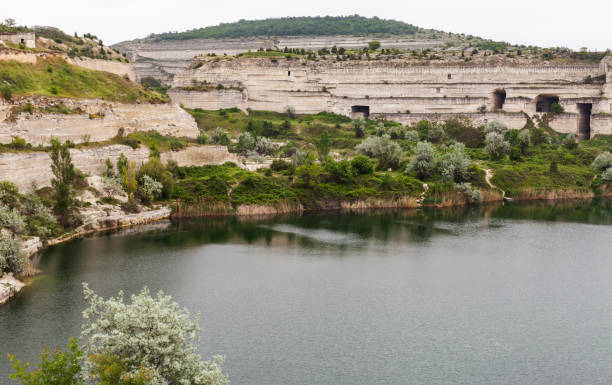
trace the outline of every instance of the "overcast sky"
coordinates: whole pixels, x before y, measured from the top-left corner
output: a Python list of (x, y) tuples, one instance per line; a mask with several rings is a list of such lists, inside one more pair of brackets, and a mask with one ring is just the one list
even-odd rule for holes
[(583, 47), (602, 50), (612, 47), (612, 0), (508, 0), (504, 1), (486, 0), (390, 0), (382, 1), (340, 0), (278, 1), (264, 0), (41, 0), (32, 0), (25, 2), (14, 0), (0, 0), (0, 18), (13, 17), (19, 24), (56, 26), (71, 34), (75, 32), (81, 34), (89, 32), (103, 39), (106, 44), (143, 37), (149, 34), (170, 31), (180, 31), (244, 19), (256, 19), (287, 16), (347, 15), (376, 16), (404, 21), (421, 27), (468, 34), (520, 44), (546, 46), (564, 46), (576, 49)]

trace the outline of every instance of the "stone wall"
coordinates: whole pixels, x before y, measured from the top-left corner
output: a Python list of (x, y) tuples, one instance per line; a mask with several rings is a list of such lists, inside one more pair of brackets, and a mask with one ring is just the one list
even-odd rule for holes
[(21, 32), (23, 33), (5, 34), (0, 34), (0, 40), (5, 42), (9, 42), (15, 44), (24, 43), (26, 48), (32, 48), (32, 49), (36, 48), (36, 40), (34, 32)]
[(256, 51), (260, 48), (271, 48), (275, 46), (279, 48), (301, 48), (317, 50), (324, 47), (338, 46), (353, 49), (366, 47), (371, 40), (379, 40), (384, 48), (413, 49), (424, 49), (444, 44), (444, 40), (418, 40), (408, 36), (404, 37), (400, 36), (385, 38), (366, 36), (361, 37), (345, 36), (327, 36), (323, 37), (315, 36), (307, 37), (280, 37), (272, 39), (266, 38), (222, 39), (200, 39), (159, 41), (149, 38), (123, 42), (113, 45), (113, 47), (129, 54), (135, 64), (138, 75), (141, 79), (150, 76), (158, 79), (166, 83), (171, 83), (175, 75), (180, 73), (188, 67), (194, 57), (213, 53), (219, 56), (236, 54), (249, 51)]
[[(0, 153), (0, 180), (14, 182), (22, 192), (28, 192), (35, 188), (50, 186), (51, 178), (51, 161), (48, 153), (44, 152), (12, 153)], [(123, 152), (130, 162), (135, 162), (139, 165), (145, 162), (149, 156), (149, 149), (143, 146), (136, 149), (122, 145), (110, 145), (103, 147), (93, 147), (81, 149), (71, 149), (71, 155), (76, 168), (89, 175), (99, 175), (106, 169), (105, 162), (107, 158), (114, 164)], [(209, 164), (222, 164), (229, 161), (239, 164), (241, 163), (237, 156), (228, 152), (226, 147), (208, 146), (191, 146), (177, 152), (165, 152), (161, 154), (161, 161), (175, 160), (181, 166), (195, 166)]]
[[(316, 113), (324, 110), (352, 117), (354, 106), (368, 107), (370, 115), (413, 113), (418, 114), (474, 114), (483, 110), (496, 111), (494, 92), (502, 92), (505, 96), (501, 111), (522, 116), (523, 112), (532, 116), (539, 112), (536, 103), (544, 97), (556, 97), (569, 115), (558, 118), (557, 127), (564, 132), (576, 131), (579, 114), (579, 104), (592, 104), (592, 114), (612, 114), (612, 104), (606, 96), (612, 91), (610, 83), (586, 82), (587, 77), (598, 78), (609, 66), (607, 62), (591, 65), (475, 65), (416, 64), (402, 60), (340, 61), (306, 61), (301, 59), (240, 57), (214, 60), (199, 58), (202, 65), (185, 71), (175, 76), (173, 84), (174, 90), (170, 92), (172, 100), (192, 108), (213, 109), (235, 107), (244, 109), (283, 111), (290, 105), (299, 113)], [(219, 85), (240, 88), (243, 92), (215, 91), (179, 91), (185, 87)], [(599, 119), (594, 131), (605, 132), (612, 130), (605, 119)], [(522, 118), (514, 118), (506, 117), (514, 125), (519, 125)]]
[(74, 57), (76, 58), (68, 59), (69, 63), (85, 68), (98, 71), (103, 71), (115, 74), (121, 76), (127, 76), (132, 81), (137, 81), (138, 78), (133, 64), (115, 61), (98, 59), (93, 59), (85, 57)]
[(44, 107), (56, 103), (60, 103), (74, 110), (80, 108), (83, 112), (79, 114), (52, 114), (36, 112), (32, 114), (23, 112), (14, 116), (11, 111), (16, 105), (5, 103), (0, 105), (0, 143), (9, 143), (14, 135), (21, 137), (33, 145), (48, 144), (52, 136), (64, 141), (69, 140), (74, 143), (82, 143), (87, 135), (90, 142), (95, 142), (108, 140), (116, 136), (121, 128), (125, 134), (138, 131), (156, 131), (163, 135), (179, 137), (197, 138), (199, 132), (196, 123), (189, 114), (174, 104), (127, 104), (106, 102), (101, 100), (73, 99), (28, 98), (20, 100), (18, 105), (23, 105), (29, 101), (34, 107)]

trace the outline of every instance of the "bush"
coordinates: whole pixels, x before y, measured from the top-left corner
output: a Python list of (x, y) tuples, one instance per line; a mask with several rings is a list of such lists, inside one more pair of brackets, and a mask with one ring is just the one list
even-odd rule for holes
[(383, 122), (378, 122), (375, 129), (375, 135), (381, 137), (387, 134), (385, 126)]
[(250, 151), (255, 151), (256, 141), (255, 139), (250, 133), (246, 132), (245, 133), (241, 133), (238, 137), (238, 142), (236, 148), (237, 152), (241, 153), (242, 154), (246, 154)]
[(10, 148), (17, 149), (25, 149), (27, 146), (26, 140), (25, 139), (18, 136), (12, 136), (12, 139), (9, 145)]
[(468, 202), (474, 204), (482, 202), (482, 194), (480, 190), (472, 187), (471, 183), (462, 183), (456, 185), (456, 189), (463, 194)]
[(255, 145), (255, 150), (258, 154), (265, 155), (271, 155), (275, 153), (277, 149), (277, 147), (273, 142), (268, 139), (264, 137), (258, 137), (260, 138), (256, 138)]
[(441, 175), (446, 179), (456, 182), (463, 182), (469, 178), (468, 168), (473, 164), (470, 158), (465, 152), (465, 146), (461, 143), (456, 143), (451, 147), (451, 151), (443, 156), (440, 162), (440, 167)]
[(147, 162), (142, 165), (136, 174), (136, 178), (139, 182), (146, 175), (163, 185), (161, 196), (159, 197), (168, 198), (171, 196), (173, 189), (174, 183), (174, 179), (172, 173), (166, 169), (159, 159), (155, 158), (150, 158)]
[(413, 130), (407, 130), (405, 133), (405, 139), (411, 142), (416, 143), (419, 141), (419, 134), (417, 131)]
[(553, 102), (555, 103), (552, 103), (550, 109), (551, 113), (556, 114), (560, 114), (564, 112), (564, 108), (557, 102)]
[(530, 130), (524, 129), (520, 131), (519, 132), (517, 136), (517, 143), (519, 146), (523, 155), (525, 155), (532, 142), (531, 139), (531, 135), (529, 131)]
[(145, 174), (140, 178), (137, 193), (142, 202), (147, 205), (154, 201), (156, 198), (160, 197), (163, 191), (163, 184), (150, 177), (150, 176)]
[(445, 137), (446, 134), (443, 126), (437, 124), (433, 124), (435, 125), (432, 125), (428, 132), (428, 140), (434, 143), (438, 143), (442, 141)]
[(607, 169), (602, 173), (601, 177), (604, 181), (608, 182), (612, 182), (612, 167)]
[(17, 238), (12, 235), (2, 232), (0, 232), (0, 272), (12, 272), (16, 274), (21, 274), (23, 271), (27, 262), (26, 256), (22, 253), (19, 241)]
[(351, 163), (345, 160), (339, 161), (330, 160), (325, 163), (325, 170), (327, 174), (331, 177), (333, 181), (338, 183), (349, 184), (353, 182), (353, 178), (352, 167)]
[(508, 142), (504, 140), (503, 135), (495, 131), (491, 131), (486, 135), (485, 140), (485, 150), (490, 156), (493, 160), (498, 160), (504, 157), (510, 150), (510, 146)]
[(370, 51), (374, 51), (378, 50), (381, 46), (381, 45), (380, 41), (376, 41), (376, 40), (374, 41), (370, 41), (368, 44), (368, 48)]
[(396, 143), (390, 140), (388, 134), (381, 137), (371, 137), (367, 138), (359, 144), (355, 148), (358, 153), (378, 159), (378, 169), (393, 168), (398, 166), (401, 161), (403, 153), (401, 147)]
[(201, 132), (197, 138), (197, 143), (200, 144), (207, 144), (208, 142), (208, 138), (206, 134), (202, 133)]
[(0, 93), (3, 98), (8, 101), (12, 99), (13, 94), (11, 88), (8, 86), (3, 86), (1, 87), (0, 88)]
[(306, 152), (301, 150), (297, 150), (295, 154), (292, 157), (292, 162), (293, 166), (298, 167), (304, 165), (313, 163), (315, 158), (314, 157), (310, 152)]
[(507, 126), (502, 123), (498, 121), (494, 121), (487, 123), (484, 127), (484, 129), (485, 135), (493, 132), (499, 134), (503, 136), (507, 130)]
[(400, 126), (395, 126), (390, 129), (390, 135), (391, 139), (404, 139), (406, 135), (406, 131), (404, 127)]
[(434, 157), (434, 150), (432, 145), (428, 142), (418, 142), (416, 147), (416, 151), (415, 155), (411, 158), (409, 163), (407, 167), (407, 172), (415, 172), (420, 179), (423, 179), (431, 174), (435, 164)]
[(351, 164), (352, 167), (358, 175), (369, 175), (373, 173), (374, 167), (370, 159), (367, 156), (359, 155), (352, 159)]
[(25, 221), (23, 217), (17, 208), (11, 209), (3, 205), (0, 205), (0, 226), (7, 229), (11, 230), (15, 234), (23, 234), (25, 230), (26, 225)]
[(358, 118), (353, 121), (353, 125), (355, 134), (355, 138), (363, 138), (365, 135), (365, 120), (362, 118)]
[(291, 165), (290, 163), (283, 160), (278, 159), (274, 159), (270, 165), (270, 169), (273, 171), (283, 171), (288, 169), (292, 166)]
[(215, 130), (211, 136), (211, 142), (216, 144), (225, 145), (225, 146), (229, 145), (230, 141), (228, 134), (225, 131), (218, 127)]
[(612, 168), (612, 155), (609, 151), (605, 151), (596, 157), (591, 165), (591, 168), (596, 172), (600, 172), (605, 171), (610, 168)]

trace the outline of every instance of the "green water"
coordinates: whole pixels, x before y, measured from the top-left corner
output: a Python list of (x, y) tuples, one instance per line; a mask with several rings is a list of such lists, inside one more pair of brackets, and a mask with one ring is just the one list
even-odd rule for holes
[(7, 351), (27, 360), (35, 360), (42, 345), (53, 346), (79, 334), (83, 310), (82, 281), (106, 297), (122, 290), (132, 294), (146, 285), (155, 291), (161, 288), (194, 313), (201, 312), (203, 331), (200, 351), (206, 358), (217, 352), (228, 357), (224, 366), (233, 384), (317, 384), (609, 384), (612, 380), (612, 207), (609, 200), (550, 205), (543, 204), (492, 206), (468, 209), (376, 212), (345, 214), (335, 212), (261, 219), (245, 218), (206, 219), (158, 224), (140, 232), (130, 231), (93, 236), (48, 249), (37, 263), (43, 274), (15, 300), (0, 308), (0, 379), (8, 375)]

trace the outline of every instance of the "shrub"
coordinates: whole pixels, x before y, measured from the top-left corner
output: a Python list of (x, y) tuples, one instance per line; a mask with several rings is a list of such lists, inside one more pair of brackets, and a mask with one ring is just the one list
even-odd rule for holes
[(140, 178), (140, 182), (138, 190), (137, 190), (139, 197), (144, 204), (150, 204), (154, 200), (159, 197), (160, 197), (163, 191), (163, 184), (150, 177), (150, 176), (145, 174)]
[(568, 134), (565, 139), (563, 143), (564, 147), (570, 150), (573, 150), (577, 148), (578, 146), (578, 144), (574, 135), (572, 134)]
[(415, 172), (420, 179), (424, 179), (425, 177), (429, 176), (433, 169), (435, 164), (434, 159), (434, 150), (432, 145), (428, 142), (418, 142), (416, 147), (416, 151), (415, 155), (411, 158), (409, 163), (407, 167), (407, 172)]
[(16, 274), (21, 274), (23, 271), (27, 262), (26, 256), (22, 253), (19, 241), (17, 238), (10, 234), (4, 232), (0, 232), (0, 272), (12, 272)]
[(9, 147), (10, 147), (14, 149), (25, 149), (27, 145), (26, 141), (25, 139), (18, 136), (12, 136), (12, 139), (9, 145)]
[(485, 135), (493, 132), (499, 134), (503, 136), (504, 134), (507, 130), (507, 126), (502, 123), (498, 121), (494, 121), (487, 123), (484, 127), (484, 129)]
[[(84, 284), (84, 294), (88, 307), (82, 312), (85, 319), (82, 332), (82, 339), (86, 341), (84, 352), (86, 357), (95, 356), (102, 354), (112, 354), (125, 360), (125, 371), (130, 375), (139, 375), (143, 370), (150, 371), (154, 376), (153, 384), (225, 385), (228, 381), (221, 369), (222, 357), (215, 356), (212, 361), (203, 361), (198, 353), (199, 327), (197, 318), (193, 319), (186, 309), (181, 309), (177, 303), (160, 291), (154, 298), (145, 287), (138, 295), (132, 295), (130, 303), (125, 303), (122, 291), (117, 297), (104, 299), (97, 295)], [(85, 370), (90, 374), (94, 372), (95, 366), (86, 362)]]
[(321, 161), (325, 161), (329, 155), (332, 145), (331, 138), (328, 132), (324, 131), (320, 136), (319, 140), (317, 141), (316, 146), (317, 152)]
[(155, 158), (151, 158), (145, 163), (139, 169), (136, 174), (136, 179), (141, 182), (145, 175), (148, 176), (156, 181), (161, 183), (163, 187), (160, 197), (167, 198), (171, 196), (173, 189), (174, 183), (174, 179), (172, 173), (166, 169), (159, 159)]
[(406, 131), (404, 127), (400, 126), (395, 126), (390, 129), (389, 135), (390, 134), (391, 139), (404, 139), (406, 135)]
[(419, 141), (419, 134), (417, 131), (413, 130), (407, 130), (405, 133), (405, 139), (411, 142), (416, 143)]
[(298, 167), (299, 167), (306, 164), (310, 164), (314, 162), (314, 157), (310, 152), (306, 152), (298, 149), (292, 157), (292, 162), (293, 166)]
[(551, 113), (556, 114), (560, 114), (564, 112), (564, 108), (557, 102), (553, 102), (555, 103), (552, 103), (550, 109)]
[(0, 202), (10, 207), (14, 207), (18, 204), (19, 198), (19, 192), (17, 187), (14, 183), (6, 181), (0, 181)]
[(490, 156), (493, 160), (498, 160), (504, 157), (510, 150), (510, 146), (508, 142), (504, 140), (503, 135), (495, 131), (491, 131), (486, 135), (485, 140), (485, 150)]
[(338, 183), (349, 184), (353, 182), (353, 176), (351, 163), (345, 160), (339, 161), (330, 160), (325, 163), (325, 170), (333, 180)]
[(446, 134), (443, 126), (437, 124), (433, 124), (435, 125), (432, 125), (428, 132), (428, 140), (434, 143), (438, 143), (441, 142), (444, 138)]
[(456, 189), (463, 194), (468, 202), (473, 204), (482, 202), (482, 194), (480, 190), (472, 187), (471, 183), (462, 183), (456, 185)]
[(374, 51), (378, 50), (381, 46), (381, 45), (380, 41), (376, 41), (376, 40), (374, 41), (370, 41), (368, 44), (368, 48), (370, 51)]
[(208, 138), (206, 134), (202, 133), (201, 132), (197, 138), (197, 143), (200, 144), (207, 144), (208, 142)]
[(596, 157), (591, 165), (591, 168), (596, 172), (600, 172), (605, 171), (610, 168), (612, 168), (612, 155), (609, 151), (605, 151)]
[(468, 179), (469, 175), (468, 169), (472, 164), (470, 157), (465, 152), (465, 146), (461, 143), (456, 143), (451, 147), (451, 151), (443, 156), (440, 162), (440, 167), (441, 175), (446, 179), (456, 182), (462, 182)]
[(523, 153), (519, 147), (515, 146), (511, 146), (510, 153), (509, 158), (510, 156), (510, 160), (517, 162), (518, 162), (522, 161), (522, 157)]
[(238, 142), (236, 148), (238, 152), (242, 154), (246, 154), (250, 151), (255, 151), (256, 141), (255, 139), (250, 133), (246, 132), (245, 133), (241, 133), (238, 137)]
[(269, 168), (273, 171), (283, 171), (289, 169), (291, 165), (290, 163), (283, 160), (278, 159), (274, 159), (271, 164)]
[(601, 177), (604, 181), (608, 182), (612, 182), (612, 166), (611, 168), (607, 168), (602, 174)]
[(358, 118), (353, 121), (353, 125), (356, 139), (357, 138), (363, 138), (365, 135), (365, 121), (362, 117)]
[(366, 156), (362, 155), (359, 155), (352, 159), (351, 164), (352, 167), (358, 175), (368, 175), (373, 173), (374, 167), (370, 159)]
[(4, 86), (0, 87), (0, 93), (3, 98), (8, 101), (9, 100), (11, 100), (13, 95), (11, 88), (8, 86)]
[(378, 168), (381, 169), (396, 167), (400, 163), (403, 153), (401, 147), (396, 143), (390, 140), (388, 134), (381, 137), (371, 137), (367, 138), (359, 144), (355, 148), (358, 153), (378, 159)]
[(255, 140), (255, 152), (262, 155), (271, 155), (275, 153), (277, 149), (277, 146), (271, 141), (267, 138), (263, 137), (260, 137)]
[(378, 122), (375, 129), (375, 135), (381, 137), (387, 133), (386, 130), (385, 126), (383, 122)]
[(520, 131), (519, 132), (517, 136), (517, 142), (521, 150), (522, 154), (526, 154), (527, 150), (531, 145), (531, 135), (529, 131), (530, 130), (524, 129)]
[(229, 136), (224, 130), (218, 127), (215, 130), (211, 136), (211, 142), (213, 143), (227, 146), (230, 143)]
[(285, 115), (290, 119), (295, 119), (296, 115), (296, 112), (294, 107), (290, 106), (286, 106), (285, 111)]

